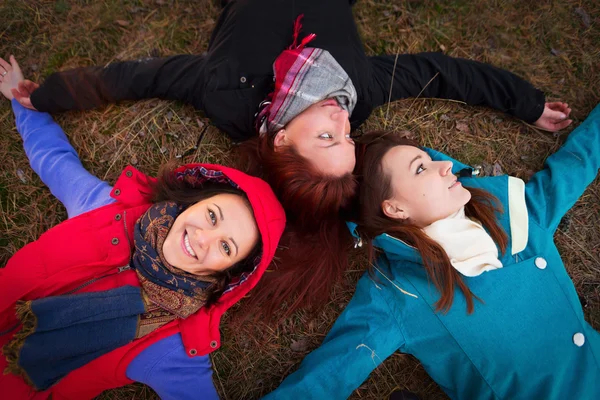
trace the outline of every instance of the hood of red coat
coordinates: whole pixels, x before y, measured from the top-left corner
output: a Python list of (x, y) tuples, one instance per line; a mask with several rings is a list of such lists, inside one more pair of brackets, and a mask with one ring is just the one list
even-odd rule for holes
[(220, 165), (208, 164), (188, 164), (178, 168), (175, 172), (177, 179), (183, 179), (192, 187), (201, 187), (203, 183), (209, 181), (221, 183), (228, 183), (244, 192), (247, 196), (252, 208), (260, 234), (262, 245), (262, 255), (256, 262), (254, 270), (234, 279), (218, 301), (212, 308), (218, 308), (221, 314), (247, 294), (258, 282), (271, 262), (285, 226), (285, 212), (269, 185), (261, 179), (246, 174), (238, 170)]

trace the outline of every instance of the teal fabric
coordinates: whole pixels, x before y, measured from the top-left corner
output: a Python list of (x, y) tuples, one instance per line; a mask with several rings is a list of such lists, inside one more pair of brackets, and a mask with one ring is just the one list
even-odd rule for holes
[[(307, 356), (297, 371), (286, 379), (267, 399), (346, 399), (382, 361), (397, 350), (414, 355), (443, 390), (453, 399), (600, 399), (600, 336), (585, 320), (578, 296), (553, 240), (553, 235), (562, 217), (573, 205), (596, 176), (600, 167), (600, 106), (597, 106), (583, 123), (573, 131), (562, 148), (547, 159), (545, 168), (530, 179), (525, 188), (529, 222), (528, 244), (524, 250), (512, 256), (510, 245), (501, 261), (505, 267), (464, 280), (484, 302), (476, 302), (474, 314), (467, 315), (465, 298), (457, 289), (453, 306), (447, 314), (433, 312), (439, 294), (427, 278), (416, 250), (387, 235), (378, 236), (376, 244), (386, 252), (379, 260), (374, 278), (365, 273), (359, 282), (354, 296), (320, 347)], [(499, 221), (510, 236), (508, 189), (508, 176), (460, 179), (464, 185), (488, 190), (500, 199), (505, 210)], [(584, 334), (585, 342), (580, 348), (573, 342), (576, 333)], [(547, 268), (537, 268), (540, 264), (540, 259), (546, 260)], [(463, 167), (455, 165), (455, 173)]]

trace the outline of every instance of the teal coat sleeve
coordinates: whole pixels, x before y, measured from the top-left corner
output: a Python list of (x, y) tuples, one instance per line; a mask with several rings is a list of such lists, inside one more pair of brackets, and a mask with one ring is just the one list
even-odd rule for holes
[(338, 319), (320, 347), (315, 350), (305, 358), (296, 372), (286, 378), (277, 390), (266, 396), (265, 399), (346, 399), (368, 376), (379, 364), (404, 344), (404, 337), (389, 306), (381, 292), (385, 289), (382, 283), (375, 283), (369, 275), (365, 274), (358, 283), (355, 295)]
[(583, 193), (586, 188), (595, 178), (600, 167), (600, 106), (598, 104), (583, 123), (572, 132), (563, 146), (546, 160), (545, 168), (534, 175), (526, 185), (526, 197), (528, 209), (531, 218), (544, 229), (554, 231), (557, 227), (565, 213), (571, 208)]

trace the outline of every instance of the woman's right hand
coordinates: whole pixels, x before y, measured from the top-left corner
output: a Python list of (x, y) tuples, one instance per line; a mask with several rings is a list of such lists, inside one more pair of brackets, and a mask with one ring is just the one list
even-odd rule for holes
[(0, 57), (0, 91), (8, 100), (12, 100), (14, 98), (23, 106), (30, 109), (35, 110), (35, 108), (32, 104), (30, 99), (31, 93), (39, 87), (39, 85), (29, 80), (24, 80), (22, 72), (15, 58), (11, 55), (9, 59), (10, 63)]

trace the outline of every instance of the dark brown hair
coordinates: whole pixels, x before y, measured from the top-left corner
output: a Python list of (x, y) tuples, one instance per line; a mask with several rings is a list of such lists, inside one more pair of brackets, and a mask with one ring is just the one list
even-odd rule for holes
[(291, 146), (280, 147), (275, 150), (272, 136), (264, 135), (243, 143), (240, 147), (240, 168), (250, 174), (265, 179), (271, 186), (286, 211), (287, 225), (275, 257), (274, 267), (265, 274), (245, 304), (246, 311), (257, 318), (261, 316), (274, 317), (276, 311), (280, 311), (278, 318), (283, 319), (298, 309), (316, 310), (325, 305), (329, 299), (334, 284), (340, 280), (348, 265), (348, 254), (352, 241), (341, 214), (350, 204), (356, 192), (357, 184), (355, 177), (350, 173), (337, 178), (320, 172)]
[[(464, 282), (460, 274), (451, 264), (447, 255), (440, 245), (425, 234), (422, 229), (408, 221), (401, 221), (390, 218), (383, 213), (382, 206), (383, 201), (393, 196), (391, 177), (384, 172), (382, 164), (383, 157), (391, 148), (403, 145), (421, 148), (414, 142), (391, 133), (381, 132), (372, 132), (361, 137), (359, 147), (360, 193), (359, 230), (369, 240), (368, 249), (371, 262), (375, 260), (376, 253), (371, 240), (384, 232), (417, 248), (422, 258), (424, 267), (429, 277), (441, 294), (440, 298), (436, 303), (436, 310), (447, 312), (453, 303), (455, 285), (459, 287), (466, 299), (468, 314), (474, 310), (473, 297), (477, 298)], [(484, 190), (473, 188), (467, 188), (471, 194), (471, 199), (465, 207), (465, 214), (480, 221), (500, 248), (502, 253), (507, 249), (507, 235), (498, 224), (496, 214), (503, 211), (497, 198)]]
[[(253, 213), (252, 207), (246, 195), (242, 190), (238, 189), (227, 183), (219, 183), (207, 182), (199, 186), (193, 186), (185, 181), (176, 178), (175, 171), (179, 166), (176, 162), (172, 161), (161, 166), (156, 183), (153, 187), (152, 202), (173, 201), (185, 209), (197, 203), (220, 194), (232, 194), (240, 196), (245, 202), (250, 211)], [(254, 269), (256, 260), (262, 253), (262, 241), (260, 236), (256, 245), (255, 245), (248, 256), (225, 270), (213, 273), (211, 277), (217, 280), (207, 290), (207, 298), (205, 306), (210, 306), (216, 303), (233, 278), (238, 276), (245, 272), (249, 272)]]

